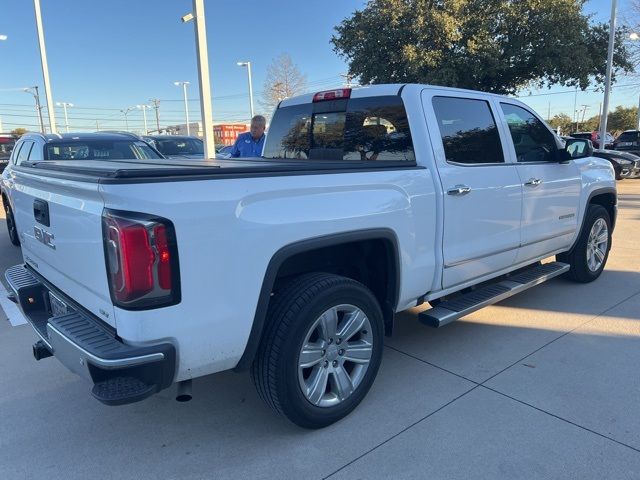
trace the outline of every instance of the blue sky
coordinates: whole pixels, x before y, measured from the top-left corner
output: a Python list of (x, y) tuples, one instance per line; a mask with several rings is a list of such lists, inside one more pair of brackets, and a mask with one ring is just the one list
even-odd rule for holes
[[(161, 123), (166, 124), (182, 123), (184, 119), (180, 89), (172, 84), (177, 80), (190, 81), (191, 108), (197, 116), (197, 77), (193, 25), (180, 23), (180, 17), (191, 10), (191, 0), (110, 0), (105, 2), (81, 0), (41, 0), (54, 102), (67, 101), (76, 106), (68, 111), (72, 128), (94, 128), (97, 119), (101, 128), (124, 128), (124, 117), (118, 110), (156, 98), (161, 99)], [(340, 73), (347, 72), (346, 64), (333, 52), (329, 41), (335, 25), (366, 3), (361, 0), (292, 1), (262, 2), (251, 0), (232, 2), (207, 0), (206, 6), (214, 120), (244, 121), (249, 117), (246, 69), (236, 66), (238, 60), (252, 61), (256, 110), (260, 111), (259, 99), (266, 67), (274, 57), (286, 51), (307, 77), (310, 90), (318, 90), (341, 84)], [(19, 88), (42, 83), (32, 0), (1, 0), (0, 33), (9, 37), (0, 43), (0, 114), (6, 131), (24, 124), (33, 130), (37, 127), (32, 97)], [(550, 92), (567, 92), (567, 88), (558, 87), (551, 90), (534, 91), (532, 97), (523, 98), (546, 117), (551, 101), (551, 114), (573, 111), (574, 96), (572, 92), (544, 95)], [(631, 86), (614, 88), (611, 104), (635, 104), (640, 93), (640, 79), (622, 78), (618, 83)], [(597, 112), (601, 94), (578, 92), (578, 107), (588, 103), (587, 117)], [(609, 17), (610, 2), (606, 0), (590, 0), (586, 9), (604, 21)], [(131, 128), (141, 128), (142, 112), (136, 111), (128, 114)], [(629, 0), (620, 0), (620, 18), (626, 15)], [(62, 124), (62, 112), (57, 109), (58, 123)]]

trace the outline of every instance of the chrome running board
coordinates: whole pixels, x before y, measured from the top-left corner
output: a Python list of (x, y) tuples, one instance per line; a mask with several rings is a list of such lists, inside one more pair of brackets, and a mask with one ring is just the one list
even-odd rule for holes
[(418, 318), (422, 323), (434, 327), (439, 327), (452, 322), (484, 307), (498, 302), (562, 274), (569, 270), (569, 265), (561, 262), (553, 262), (532, 267), (507, 277), (503, 277), (497, 282), (483, 286), (470, 292), (457, 297), (449, 301), (445, 301), (432, 308), (420, 313)]

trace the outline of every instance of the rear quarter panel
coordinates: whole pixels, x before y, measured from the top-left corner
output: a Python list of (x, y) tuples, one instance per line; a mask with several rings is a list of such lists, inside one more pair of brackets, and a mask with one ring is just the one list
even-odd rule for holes
[(430, 289), (434, 274), (436, 208), (432, 174), (426, 169), (400, 168), (375, 172), (340, 173), (118, 185), (102, 184), (101, 192), (108, 208), (131, 210), (131, 205), (136, 205), (136, 211), (163, 216), (174, 222), (179, 252), (182, 302), (169, 308), (132, 312), (116, 309), (117, 332), (127, 343), (142, 344), (162, 339), (172, 341), (178, 348), (178, 381), (235, 367), (242, 355), (249, 336), (268, 263), (276, 252), (284, 246), (303, 240), (331, 234), (376, 228), (392, 229), (398, 238), (401, 284), (399, 307), (403, 308)]

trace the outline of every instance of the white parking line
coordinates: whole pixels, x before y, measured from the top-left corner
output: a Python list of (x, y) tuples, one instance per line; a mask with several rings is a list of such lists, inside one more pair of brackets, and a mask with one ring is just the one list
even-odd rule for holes
[(9, 321), (12, 326), (16, 326), (26, 324), (27, 322), (24, 316), (20, 310), (17, 305), (10, 301), (7, 297), (8, 292), (0, 281), (0, 306), (7, 316)]

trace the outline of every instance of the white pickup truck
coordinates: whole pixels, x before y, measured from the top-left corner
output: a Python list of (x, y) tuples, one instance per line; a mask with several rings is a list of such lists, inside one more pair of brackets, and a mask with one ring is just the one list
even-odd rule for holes
[(13, 159), (3, 177), (4, 200), (22, 246), (24, 263), (5, 272), (12, 293), (40, 338), (33, 348), (36, 359), (52, 355), (93, 384), (92, 394), (105, 404), (115, 405), (139, 401), (178, 382), (178, 400), (190, 399), (190, 379), (229, 369), (250, 370), (260, 396), (274, 409), (302, 427), (316, 428), (332, 424), (353, 410), (371, 387), (381, 362), (384, 335), (392, 335), (395, 312), (429, 302), (419, 319), (437, 327), (561, 274), (582, 283), (600, 276), (610, 251), (617, 201), (613, 169), (608, 161), (592, 157), (589, 141), (577, 139), (563, 143), (530, 108), (515, 99), (471, 91), (410, 84), (332, 90), (286, 99), (275, 110), (262, 158), (218, 161), (102, 160), (107, 152), (84, 153), (84, 160), (65, 159), (65, 136), (26, 135), (18, 142), (44, 146), (44, 157)]

